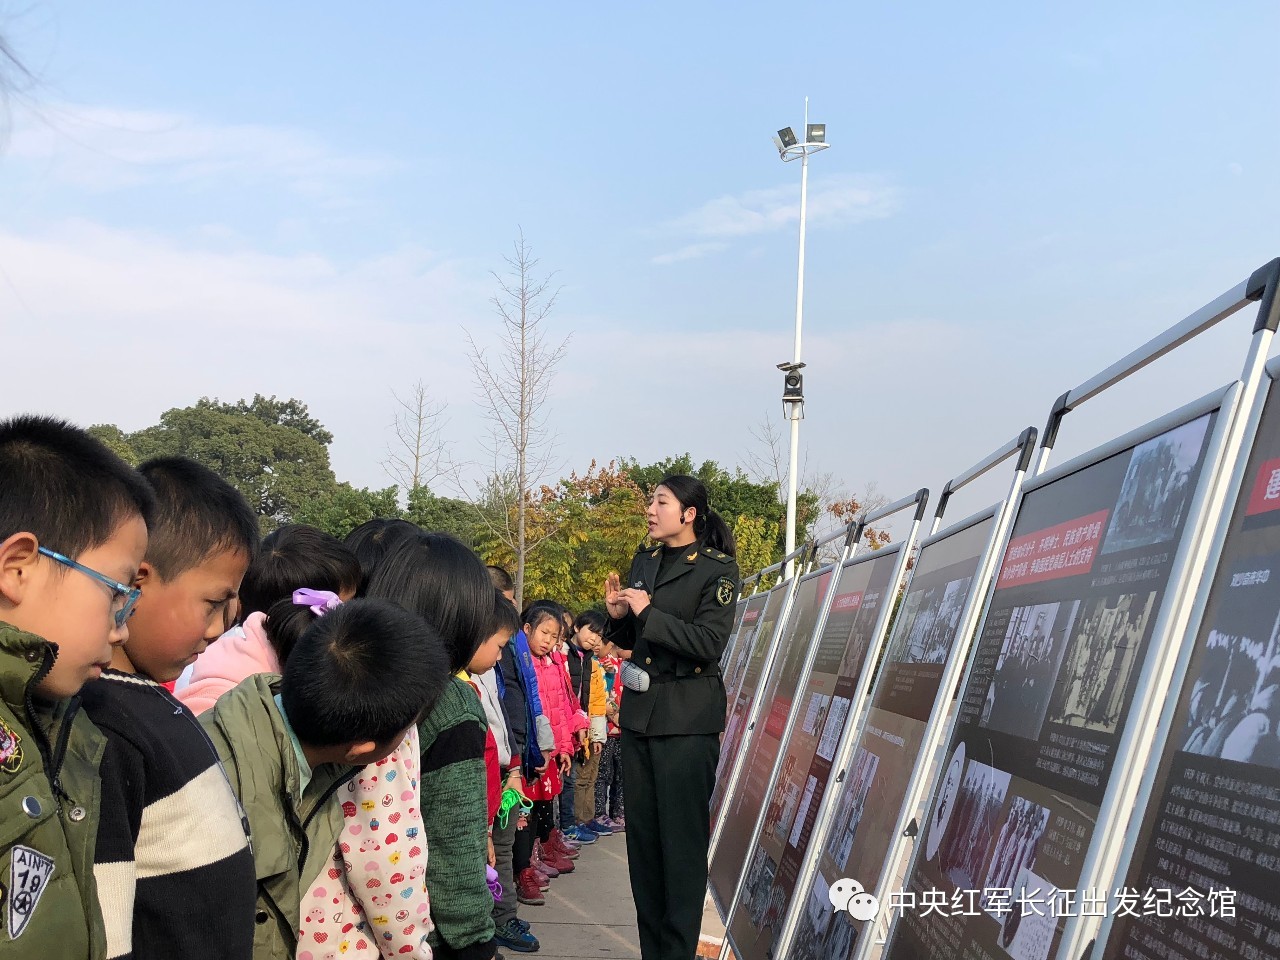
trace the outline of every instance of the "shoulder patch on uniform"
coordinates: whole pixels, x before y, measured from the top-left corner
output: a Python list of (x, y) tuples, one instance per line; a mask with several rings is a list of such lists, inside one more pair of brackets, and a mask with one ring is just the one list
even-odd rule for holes
[(8, 906), (8, 938), (15, 941), (24, 931), (36, 909), (55, 870), (55, 860), (33, 849), (19, 844), (12, 848)]
[(705, 546), (701, 552), (708, 557), (719, 561), (723, 563), (728, 563), (734, 559), (721, 551)]
[(17, 773), (21, 768), (24, 757), (21, 741), (21, 736), (14, 731), (3, 718), (0, 718), (0, 770), (10, 774)]
[(733, 581), (726, 577), (722, 577), (717, 581), (716, 592), (716, 599), (719, 605), (726, 606), (733, 602), (736, 591), (736, 586)]

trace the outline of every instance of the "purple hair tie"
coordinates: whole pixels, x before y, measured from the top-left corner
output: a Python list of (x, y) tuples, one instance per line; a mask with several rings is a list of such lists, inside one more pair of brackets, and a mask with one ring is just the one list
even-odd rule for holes
[(493, 867), (486, 865), (486, 880), (489, 888), (495, 901), (500, 901), (504, 890), (499, 882), (499, 876)]
[(317, 617), (321, 617), (340, 606), (342, 602), (338, 595), (330, 591), (318, 590), (307, 588), (300, 588), (292, 593), (292, 601), (294, 605), (308, 606)]

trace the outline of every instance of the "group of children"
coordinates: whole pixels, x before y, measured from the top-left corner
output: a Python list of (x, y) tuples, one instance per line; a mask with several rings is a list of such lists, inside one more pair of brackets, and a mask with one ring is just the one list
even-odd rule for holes
[(455, 539), (399, 520), (370, 520), (342, 541), (314, 528), (290, 524), (260, 540), (256, 514), (232, 486), (194, 461), (170, 457), (131, 468), (86, 432), (58, 420), (26, 416), (0, 422), (0, 957), (364, 958), (425, 957), (492, 960), (501, 946), (527, 953), (539, 948), (516, 904), (539, 904), (550, 878), (573, 869), (581, 846), (624, 827), (617, 725), (619, 658), (601, 644), (602, 618), (541, 601), (517, 615), (509, 578)]
[[(496, 752), (491, 768), (511, 790), (492, 824), (491, 854), (502, 888), (494, 913), (498, 942), (518, 952), (535, 952), (539, 946), (527, 923), (518, 917), (518, 904), (541, 906), (552, 879), (575, 870), (581, 848), (625, 828), (617, 717), (622, 684), (616, 681), (624, 653), (603, 642), (603, 616), (591, 610), (576, 618), (560, 604), (544, 600), (530, 604), (520, 618), (521, 628), (501, 651), (500, 669), (476, 678)], [(511, 601), (514, 585), (506, 570), (488, 567), (495, 588)]]

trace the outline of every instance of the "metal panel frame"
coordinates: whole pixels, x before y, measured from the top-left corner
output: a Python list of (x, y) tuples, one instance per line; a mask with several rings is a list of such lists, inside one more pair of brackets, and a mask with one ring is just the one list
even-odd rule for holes
[[(785, 590), (786, 594), (761, 667), (758, 691), (766, 685), (771, 674), (781, 645), (780, 640), (785, 628), (799, 578), (792, 577), (776, 585), (773, 589)], [(737, 788), (763, 706), (763, 697), (756, 696), (752, 703), (725, 790), (725, 796), (731, 795)], [(714, 825), (707, 855), (709, 864), (714, 855), (726, 818), (722, 812)], [(762, 577), (769, 569), (780, 569), (789, 561), (803, 556), (811, 547), (806, 544), (772, 568), (761, 571)], [(715, 892), (708, 881), (713, 900), (719, 905)]]
[[(845, 729), (837, 746), (831, 767), (832, 774), (815, 819), (808, 861), (819, 847), (817, 842), (824, 833), (824, 822), (830, 818), (831, 800), (844, 776), (851, 732), (861, 728), (869, 699), (869, 679), (877, 664), (898, 589), (902, 585), (907, 561), (911, 554), (928, 503), (928, 490), (923, 488), (914, 493), (865, 516), (861, 522), (864, 527), (913, 505), (917, 509), (907, 536), (897, 543), (844, 561), (839, 568), (842, 573), (847, 568), (897, 553), (897, 561), (887, 586), (889, 602), (884, 603), (873, 626), (863, 664), (854, 688), (854, 698), (847, 716)], [(725, 936), (719, 957), (724, 960), (728, 948), (738, 952), (732, 941), (732, 919), (739, 906), (747, 872), (750, 865), (750, 853), (757, 841), (765, 810), (759, 812), (748, 851), (729, 910), (724, 911)], [(795, 902), (789, 905), (783, 928), (784, 935), (795, 910)], [(832, 585), (828, 600), (828, 609), (838, 587), (838, 578)], [(785, 752), (786, 740), (783, 740), (780, 756)], [(777, 760), (773, 774), (777, 773)]]
[[(1165, 600), (1153, 626), (1148, 657), (1134, 690), (1126, 732), (1117, 745), (1111, 777), (1098, 812), (1097, 826), (1081, 868), (1079, 884), (1086, 889), (1115, 874), (1121, 846), (1129, 846), (1128, 830), (1107, 830), (1126, 800), (1132, 805), (1152, 747), (1150, 726), (1161, 711), (1160, 681), (1167, 690), (1182, 644), (1164, 642), (1185, 628), (1192, 604), (1206, 588), (1201, 584), (1190, 598), (1185, 589), (1194, 576), (1204, 573), (1208, 537), (1219, 520), (1225, 487), (1223, 465), (1228, 456), (1238, 456), (1246, 411), (1250, 408), (1280, 316), (1280, 261), (1279, 257), (1255, 271), (1248, 280), (1231, 289), (1082, 384), (1058, 398), (1048, 418), (1033, 479), (1024, 482), (999, 552), (1002, 556), (1025, 497), (1036, 489), (1216, 409), (1220, 412), (1208, 444), (1200, 482), (1189, 508), (1182, 541), (1171, 565)], [(1252, 302), (1261, 301), (1241, 379), (1135, 429), (1051, 470), (1045, 469), (1064, 415)], [(1078, 956), (1096, 917), (1068, 918), (1056, 957), (1065, 960)], [(884, 945), (885, 954), (893, 947), (901, 918), (894, 917)], [(989, 590), (979, 624), (985, 623), (996, 591)], [(907, 871), (910, 876), (920, 856), (917, 850)], [(972, 663), (962, 679), (963, 689), (969, 682)], [(1089, 939), (1085, 955), (1095, 943)]]
[[(1196, 544), (1198, 551), (1188, 557), (1185, 574), (1178, 585), (1181, 599), (1176, 617), (1170, 614), (1170, 642), (1150, 660), (1135, 693), (1135, 706), (1145, 681), (1152, 694), (1139, 720), (1141, 727), (1131, 718), (1132, 754), (1124, 767), (1126, 795), (1117, 795), (1112, 822), (1125, 828), (1106, 831), (1102, 843), (1092, 843), (1083, 863), (1080, 887), (1087, 890), (1104, 883), (1111, 890), (1128, 869), (1141, 833), (1141, 818), (1150, 805), (1160, 759), (1171, 727), (1217, 569), (1223, 553), (1235, 505), (1265, 405), (1267, 386), (1280, 372), (1280, 358), (1270, 366), (1265, 359), (1274, 335), (1270, 329), (1256, 329), (1240, 380), (1233, 385), (1236, 412), (1223, 429), (1224, 436), (1210, 484), (1206, 485)], [(1109, 912), (1106, 917), (1068, 917), (1057, 957), (1084, 957), (1096, 947), (1101, 956), (1115, 919)], [(1099, 812), (1099, 824), (1108, 810), (1105, 800)], [(1116, 765), (1121, 764), (1121, 751), (1118, 747)]]
[[(796, 578), (796, 592), (801, 583), (831, 572), (833, 579), (822, 604), (817, 621), (808, 641), (809, 647), (802, 665), (797, 688), (802, 688), (807, 683), (834, 597), (839, 575), (847, 559), (850, 548), (847, 542), (839, 561), (828, 564)], [(758, 841), (767, 807), (762, 807), (758, 812), (747, 843), (747, 855), (741, 868), (729, 904), (729, 908), (723, 912), (722, 918), (727, 930), (738, 902), (743, 884), (750, 865), (751, 854)], [(783, 758), (799, 712), (800, 703), (793, 703), (780, 742), (779, 753), (775, 760), (769, 776), (765, 794), (766, 801), (775, 787)], [(728, 818), (727, 813), (721, 817), (721, 829)]]

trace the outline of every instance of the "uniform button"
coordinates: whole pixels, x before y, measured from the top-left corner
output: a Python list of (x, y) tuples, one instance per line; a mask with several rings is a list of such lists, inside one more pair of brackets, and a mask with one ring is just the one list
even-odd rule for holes
[(646, 657), (645, 661), (646, 665), (651, 665), (652, 663), (652, 659), (648, 657)]
[(86, 816), (86, 810), (80, 806), (73, 807), (69, 813), (69, 818), (74, 822), (78, 823), (84, 820)]
[(23, 812), (29, 817), (34, 819), (40, 817), (43, 812), (43, 808), (39, 800), (33, 796), (27, 796), (22, 799), (21, 805)]
[(269, 916), (266, 911), (261, 910), (256, 912), (255, 917), (255, 922), (260, 925), (267, 923)]
[(36, 662), (40, 657), (40, 652), (36, 650), (28, 650), (25, 654), (25, 659), (29, 662)]
[(696, 673), (694, 674), (699, 674), (703, 671), (701, 667), (697, 667), (694, 672)]

